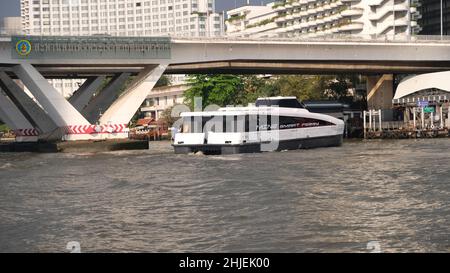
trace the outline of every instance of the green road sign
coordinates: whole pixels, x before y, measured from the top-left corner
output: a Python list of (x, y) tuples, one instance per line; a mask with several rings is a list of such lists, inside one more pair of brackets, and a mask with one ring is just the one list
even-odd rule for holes
[(423, 108), (424, 112), (425, 113), (434, 113), (435, 111), (434, 107), (425, 107)]
[(124, 37), (102, 36), (83, 36), (79, 37), (63, 36), (12, 36), (12, 57), (15, 59), (109, 59), (171, 59), (171, 42), (170, 37)]

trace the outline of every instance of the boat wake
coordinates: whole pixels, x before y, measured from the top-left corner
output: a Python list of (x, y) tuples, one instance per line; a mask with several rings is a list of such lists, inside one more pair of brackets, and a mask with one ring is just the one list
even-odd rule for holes
[(1, 164), (0, 169), (7, 169), (15, 167), (13, 164), (9, 163), (6, 163), (2, 165)]

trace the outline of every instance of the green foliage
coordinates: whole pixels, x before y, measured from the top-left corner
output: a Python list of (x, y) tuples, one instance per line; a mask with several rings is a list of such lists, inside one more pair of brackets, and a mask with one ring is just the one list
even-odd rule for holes
[(228, 75), (194, 75), (189, 77), (188, 82), (192, 87), (185, 92), (185, 103), (193, 110), (194, 97), (201, 97), (203, 100), (202, 110), (206, 106), (212, 104), (216, 104), (220, 106), (233, 105), (246, 105), (249, 103), (254, 103), (258, 97), (283, 96), (294, 96), (301, 101), (310, 100), (336, 100), (344, 102), (349, 102), (357, 100), (364, 100), (364, 95), (358, 94), (355, 98), (349, 91), (354, 89), (356, 85), (364, 83), (361, 77), (352, 75), (327, 76), (321, 75), (310, 76), (298, 75), (285, 75), (277, 77), (266, 78), (253, 75), (238, 76)]
[(155, 87), (157, 87), (170, 86), (172, 82), (171, 83), (171, 79), (170, 77), (166, 75), (162, 75), (160, 79), (159, 79), (155, 85)]
[(2, 124), (0, 121), (0, 132), (6, 133), (10, 131), (11, 130), (6, 124)]
[(172, 112), (173, 108), (177, 106), (178, 105), (174, 105), (164, 110), (161, 114), (160, 119), (163, 123), (167, 124), (168, 127), (170, 127), (181, 117), (177, 116), (172, 116)]
[(245, 13), (244, 15), (238, 15), (232, 16), (225, 21), (232, 23), (231, 22), (239, 20), (242, 20), (246, 18), (246, 17)]
[(244, 94), (241, 99), (241, 104), (246, 105), (249, 103), (254, 103), (258, 97), (267, 97), (279, 95), (274, 84), (274, 80), (268, 79), (253, 75), (248, 76), (243, 76), (242, 78), (244, 82)]
[(328, 88), (330, 98), (334, 99), (335, 100), (340, 100), (345, 99), (348, 95), (348, 91), (350, 87), (349, 84), (345, 78), (344, 78), (339, 77), (334, 80), (330, 82), (329, 81)]
[(294, 96), (298, 99), (303, 101), (306, 100), (316, 100), (325, 99), (324, 91), (326, 88), (328, 80), (328, 77), (320, 76), (305, 76), (287, 75), (285, 76), (280, 76), (275, 83), (275, 88), (280, 93), (277, 95), (286, 96)]
[(184, 94), (185, 100), (185, 104), (189, 106), (192, 110), (194, 107), (194, 101), (195, 97), (202, 97), (202, 109), (209, 105), (215, 104), (221, 106), (240, 104), (242, 100), (244, 88), (244, 83), (242, 78), (238, 76), (218, 74), (219, 75), (193, 75), (189, 77), (187, 81), (190, 87)]
[(254, 24), (250, 24), (246, 26), (246, 28), (250, 28), (257, 27), (261, 26), (266, 25), (275, 21), (275, 18), (270, 18), (272, 19), (266, 19), (260, 22)]

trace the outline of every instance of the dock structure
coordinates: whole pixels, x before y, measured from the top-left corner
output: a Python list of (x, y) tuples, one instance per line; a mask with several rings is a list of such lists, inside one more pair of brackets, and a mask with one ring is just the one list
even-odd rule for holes
[(393, 101), (393, 109), (402, 116), (403, 120), (397, 121), (383, 121), (382, 110), (370, 110), (364, 112), (364, 134), (365, 138), (414, 138), (445, 137), (449, 136), (450, 121), (449, 117), (450, 97), (450, 72), (439, 72), (419, 75), (407, 78), (399, 84)]
[(364, 138), (367, 139), (379, 138), (390, 139), (417, 138), (424, 138), (445, 137), (449, 137), (449, 118), (448, 120), (449, 107), (448, 102), (444, 103), (440, 103), (436, 102), (432, 104), (430, 99), (426, 104), (425, 100), (421, 100), (417, 103), (423, 105), (420, 107), (413, 105), (396, 105), (395, 109), (402, 111), (403, 117), (403, 121), (383, 121), (382, 112), (381, 110), (374, 110), (364, 111), (363, 115), (364, 129)]

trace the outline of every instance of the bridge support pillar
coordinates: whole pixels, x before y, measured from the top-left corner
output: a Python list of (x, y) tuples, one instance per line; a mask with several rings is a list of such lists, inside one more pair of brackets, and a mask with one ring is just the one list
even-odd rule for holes
[(20, 111), (12, 101), (8, 98), (4, 92), (0, 88), (0, 119), (6, 123), (11, 129), (13, 129), (16, 135), (16, 142), (36, 142), (38, 139), (38, 131), (34, 127)]
[(98, 95), (93, 98), (86, 107), (81, 112), (84, 117), (92, 124), (96, 124), (103, 112), (107, 110), (111, 106), (114, 101), (119, 95), (119, 93), (124, 86), (126, 82), (129, 78), (131, 74), (129, 73), (122, 73), (115, 76), (107, 85), (104, 89), (100, 91)]
[(145, 99), (162, 75), (167, 67), (167, 64), (161, 64), (159, 65), (147, 66), (144, 70), (139, 73), (127, 89), (109, 108), (102, 116), (100, 119), (100, 124), (128, 124)]
[(21, 113), (35, 129), (38, 129), (39, 133), (39, 137), (50, 140), (55, 140), (60, 139), (63, 133), (59, 130), (57, 125), (39, 105), (28, 95), (4, 72), (0, 72), (0, 84), (5, 92)]
[(50, 117), (56, 124), (57, 126), (61, 128), (72, 125), (89, 125), (89, 122), (65, 99), (31, 64), (21, 64), (13, 68), (14, 72), (29, 90), (46, 111)]
[(88, 78), (79, 89), (75, 92), (73, 94), (69, 99), (69, 101), (77, 111), (82, 111), (88, 104), (95, 92), (103, 83), (106, 78), (105, 76), (98, 76), (100, 77), (96, 77)]
[[(122, 73), (116, 76), (98, 95), (91, 99), (92, 95), (105, 79), (101, 77), (88, 80), (68, 102), (31, 64), (22, 64), (13, 66), (12, 70), (32, 94), (29, 95), (21, 88), (4, 72), (0, 73), (0, 85), (6, 92), (5, 98), (9, 98), (11, 102), (23, 116), (21, 122), (28, 121), (27, 127), (33, 127), (39, 131), (39, 139), (44, 136), (46, 140), (64, 140), (68, 141), (89, 140), (121, 139), (128, 138), (128, 124), (147, 96), (166, 69), (168, 64), (150, 65), (143, 69), (121, 95), (119, 93), (130, 76), (130, 73)], [(5, 121), (11, 124), (13, 128), (20, 127), (7, 117), (14, 116), (2, 110), (1, 116), (6, 116)], [(100, 110), (107, 110), (101, 115)]]
[(392, 100), (394, 96), (394, 76), (391, 74), (387, 74), (380, 76), (367, 76), (367, 100), (369, 109), (382, 110), (382, 114), (383, 120), (393, 120)]

